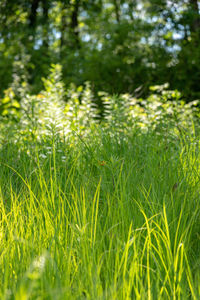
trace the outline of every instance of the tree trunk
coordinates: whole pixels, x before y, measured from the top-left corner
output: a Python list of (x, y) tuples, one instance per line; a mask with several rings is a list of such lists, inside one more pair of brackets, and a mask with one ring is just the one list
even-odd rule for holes
[(120, 23), (120, 5), (118, 0), (114, 0), (115, 12), (117, 23)]
[(49, 22), (49, 15), (48, 17), (49, 9), (49, 0), (42, 0), (43, 17), (43, 38), (42, 36), (43, 42), (43, 46), (46, 48), (48, 48), (49, 41), (48, 40)]
[(71, 17), (70, 28), (71, 34), (72, 34), (74, 39), (75, 45), (78, 48), (80, 48), (80, 43), (78, 27), (78, 16), (79, 10), (80, 0), (75, 0), (75, 3), (74, 1)]
[(135, 5), (133, 1), (130, 1), (128, 5), (129, 7), (129, 14), (131, 21), (134, 21), (133, 12), (135, 8)]
[(191, 0), (189, 1), (193, 16), (192, 14), (192, 21), (190, 25), (191, 33), (196, 35), (196, 38), (200, 39), (200, 17), (198, 5), (198, 0)]
[(29, 27), (35, 31), (36, 23), (37, 14), (37, 10), (39, 5), (40, 0), (32, 0), (31, 6), (31, 10), (29, 16)]
[(66, 46), (66, 36), (68, 24), (67, 19), (67, 11), (71, 10), (70, 9), (70, 5), (69, 0), (65, 0), (64, 2), (63, 0), (61, 11), (61, 17), (60, 34), (61, 34), (60, 39), (60, 59), (63, 59), (64, 53), (64, 46)]

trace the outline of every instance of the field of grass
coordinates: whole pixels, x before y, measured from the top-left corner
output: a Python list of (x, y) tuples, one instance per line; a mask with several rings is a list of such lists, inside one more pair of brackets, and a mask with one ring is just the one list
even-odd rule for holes
[[(123, 115), (123, 109), (110, 110), (112, 118), (107, 117), (107, 123), (95, 124), (85, 116), (89, 114), (90, 105), (83, 120), (87, 123), (77, 125), (74, 120), (80, 123), (82, 113), (77, 119), (74, 111), (68, 134), (59, 134), (63, 130), (53, 121), (52, 116), (38, 128), (34, 127), (34, 116), (18, 124), (10, 122), (1, 125), (0, 161), (0, 300), (13, 299), (17, 300), (34, 299), (71, 300), (80, 299), (102, 300), (141, 299), (200, 299), (200, 145), (199, 141), (200, 131), (195, 124), (189, 127), (175, 119), (177, 127), (168, 119), (144, 130), (140, 120), (135, 124), (120, 119)], [(51, 95), (42, 94), (38, 97), (51, 99)], [(61, 109), (54, 102), (57, 112)], [(46, 109), (40, 113), (44, 116)]]

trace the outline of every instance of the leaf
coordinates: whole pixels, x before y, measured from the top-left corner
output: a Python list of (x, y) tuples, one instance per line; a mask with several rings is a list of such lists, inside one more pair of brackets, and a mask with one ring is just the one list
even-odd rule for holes
[(12, 100), (7, 96), (5, 97), (1, 100), (2, 105), (3, 104), (5, 104), (10, 102)]
[(16, 108), (20, 108), (20, 106), (19, 101), (18, 103), (15, 99), (12, 103), (12, 107)]

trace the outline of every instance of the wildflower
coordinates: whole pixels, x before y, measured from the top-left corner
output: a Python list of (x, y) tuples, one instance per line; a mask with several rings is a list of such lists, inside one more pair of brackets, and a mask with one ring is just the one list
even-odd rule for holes
[(39, 94), (38, 93), (37, 98), (41, 99), (45, 97), (44, 96), (43, 94)]
[(102, 166), (106, 165), (106, 162), (104, 161), (99, 161), (99, 165)]

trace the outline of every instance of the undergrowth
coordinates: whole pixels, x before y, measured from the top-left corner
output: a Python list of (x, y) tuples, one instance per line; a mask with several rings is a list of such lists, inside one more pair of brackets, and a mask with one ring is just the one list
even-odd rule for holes
[(13, 112), (5, 121), (6, 111), (0, 123), (0, 256), (0, 299), (92, 299), (199, 299), (200, 295), (200, 229), (199, 179), (200, 157), (198, 114), (197, 101), (189, 104), (184, 103), (178, 91), (168, 91), (166, 85), (152, 87), (152, 93), (148, 99), (136, 99), (130, 95), (112, 96), (105, 93), (99, 93), (103, 106), (103, 118), (99, 120), (97, 107), (89, 83), (84, 87), (71, 86), (66, 92), (61, 80), (61, 70), (59, 66), (54, 66), (50, 77), (44, 80), (44, 91), (37, 95), (24, 94), (20, 102), (16, 105), (13, 92), (9, 90), (5, 97), (11, 97), (15, 105)]

